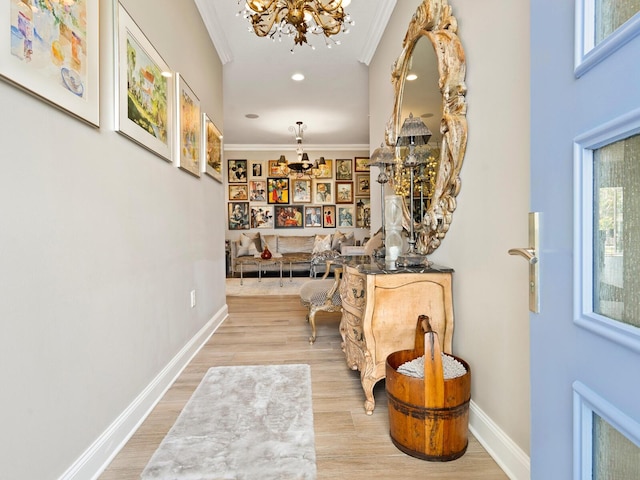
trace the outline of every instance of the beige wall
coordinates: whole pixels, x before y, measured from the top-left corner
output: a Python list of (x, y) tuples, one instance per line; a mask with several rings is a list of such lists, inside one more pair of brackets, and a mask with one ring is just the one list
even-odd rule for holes
[[(431, 256), (434, 261), (454, 268), (454, 301), (456, 324), (454, 339), (454, 352), (468, 361), (472, 368), (472, 400), (519, 448), (529, 453), (529, 346), (527, 280), (527, 266), (523, 261), (507, 254), (509, 248), (527, 246), (527, 214), (529, 207), (529, 3), (509, 0), (450, 0), (467, 57), (468, 115), (469, 135), (465, 162), (461, 172), (462, 188), (451, 228), (441, 247)], [(393, 95), (390, 79), (391, 66), (400, 52), (405, 30), (420, 0), (404, 0), (398, 3), (370, 68), (371, 142), (373, 148), (383, 140), (384, 128), (392, 109)]]
[[(220, 227), (224, 212), (223, 186), (207, 177), (195, 179), (113, 131), (112, 2), (100, 2), (101, 67), (101, 128), (96, 130), (6, 83), (0, 82), (2, 169), (0, 176), (0, 355), (2, 447), (0, 454), (0, 478), (32, 480), (59, 478), (114, 421), (209, 320), (225, 309), (224, 284), (224, 233)], [(215, 123), (222, 129), (222, 68), (193, 2), (166, 0), (122, 0), (128, 10), (171, 68), (182, 73)], [(190, 309), (190, 290), (197, 290), (197, 307)]]

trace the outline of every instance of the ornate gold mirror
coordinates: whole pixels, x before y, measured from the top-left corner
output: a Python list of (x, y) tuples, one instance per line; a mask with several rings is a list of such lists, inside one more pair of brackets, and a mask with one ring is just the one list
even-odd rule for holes
[[(457, 22), (446, 0), (424, 0), (417, 9), (409, 25), (403, 44), (403, 51), (393, 66), (392, 77), (395, 93), (394, 110), (386, 132), (387, 145), (395, 146), (405, 120), (411, 116), (420, 119), (430, 130), (431, 136), (413, 173), (413, 196), (411, 200), (418, 207), (414, 213), (416, 250), (422, 254), (429, 254), (439, 246), (449, 228), (460, 187), (459, 173), (463, 163), (467, 142), (465, 66), (464, 50), (457, 35)], [(407, 185), (410, 172), (402, 161), (407, 149), (396, 148), (396, 162), (392, 178), (392, 186), (397, 193), (409, 197)], [(411, 80), (410, 74), (416, 75), (417, 79)]]

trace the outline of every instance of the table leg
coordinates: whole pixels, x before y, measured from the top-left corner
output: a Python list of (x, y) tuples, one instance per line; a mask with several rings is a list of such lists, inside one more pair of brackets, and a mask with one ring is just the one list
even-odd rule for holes
[(290, 278), (290, 282), (292, 282), (292, 263), (290, 260), (289, 265), (289, 270)]
[(259, 274), (259, 278), (258, 282), (262, 282), (261, 281), (262, 265), (261, 262), (257, 261), (256, 264), (258, 268)]
[(280, 287), (283, 287), (283, 277), (282, 279), (283, 271), (283, 262), (281, 261), (279, 262), (280, 266)]
[(243, 267), (244, 263), (240, 263), (240, 268), (241, 272), (239, 273), (241, 273), (240, 284), (242, 287), (243, 283)]

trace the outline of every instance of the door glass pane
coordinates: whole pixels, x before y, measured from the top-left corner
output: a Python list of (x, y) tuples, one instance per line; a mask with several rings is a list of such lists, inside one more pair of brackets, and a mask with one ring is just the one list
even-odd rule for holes
[(593, 465), (592, 476), (593, 480), (630, 480), (640, 478), (640, 449), (606, 421), (594, 413), (593, 418)]
[(594, 150), (594, 180), (593, 297), (593, 311), (597, 313), (622, 322), (640, 327), (640, 134)]
[(595, 0), (595, 44), (599, 43), (612, 33), (640, 10), (640, 0)]

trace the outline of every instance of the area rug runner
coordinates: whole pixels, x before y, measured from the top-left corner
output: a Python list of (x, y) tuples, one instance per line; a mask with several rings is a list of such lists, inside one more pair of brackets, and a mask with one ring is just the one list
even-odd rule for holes
[(244, 366), (214, 367), (209, 370), (169, 432), (152, 457), (141, 475), (141, 479), (187, 479), (191, 480), (238, 479), (246, 480), (259, 479), (316, 479), (316, 470), (310, 373), (309, 365), (290, 365)]

